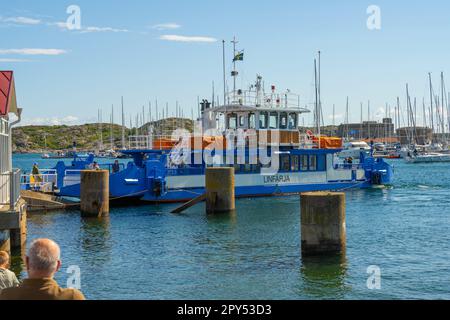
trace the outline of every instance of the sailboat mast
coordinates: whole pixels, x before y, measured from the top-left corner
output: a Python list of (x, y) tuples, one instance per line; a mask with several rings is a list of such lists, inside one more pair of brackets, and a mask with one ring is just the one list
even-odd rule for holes
[(445, 120), (444, 113), (445, 115), (444, 98), (444, 74), (445, 73), (441, 72), (441, 104), (440, 102), (442, 117), (441, 121), (442, 133), (442, 138), (444, 138), (445, 134)]
[(432, 140), (434, 143), (434, 124), (433, 107), (433, 95), (431, 73), (429, 73), (429, 81), (430, 99), (430, 117), (432, 133)]
[(345, 119), (346, 135), (346, 140), (349, 141), (349, 98), (347, 95), (346, 104), (346, 108)]
[(362, 140), (363, 124), (363, 104), (361, 101), (360, 106), (360, 127), (359, 140)]
[(112, 104), (111, 112), (111, 116), (110, 133), (110, 140), (111, 150), (114, 150), (114, 145), (113, 134), (113, 130), (114, 114), (114, 107)]
[(425, 102), (425, 98), (423, 98), (423, 127), (425, 128), (427, 127), (426, 112)]
[(368, 133), (369, 139), (371, 139), (370, 120), (370, 100), (368, 100)]
[(122, 95), (121, 101), (122, 117), (122, 135), (121, 139), (122, 143), (122, 149), (125, 149), (125, 122), (124, 105), (124, 100)]

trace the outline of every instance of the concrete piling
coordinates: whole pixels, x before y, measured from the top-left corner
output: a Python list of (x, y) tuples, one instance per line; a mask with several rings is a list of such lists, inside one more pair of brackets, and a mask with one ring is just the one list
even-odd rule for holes
[(80, 208), (82, 216), (89, 217), (100, 217), (109, 213), (109, 172), (106, 170), (85, 170), (81, 172)]
[(346, 243), (346, 238), (345, 193), (316, 192), (306, 193), (301, 194), (301, 247), (302, 255), (306, 256), (311, 255), (331, 254), (338, 253), (345, 253)]
[(27, 206), (25, 200), (21, 199), (18, 205), (19, 210), (18, 215), (18, 223), (16, 228), (10, 230), (11, 248), (20, 248), (25, 246), (27, 237)]
[(25, 245), (27, 234), (27, 209), (26, 202), (20, 198), (13, 209), (9, 208), (5, 211), (0, 212), (0, 250), (9, 252), (13, 249), (22, 247)]
[(212, 167), (206, 169), (205, 179), (206, 197), (206, 213), (214, 213), (229, 212), (235, 210), (235, 185), (234, 168), (228, 167)]

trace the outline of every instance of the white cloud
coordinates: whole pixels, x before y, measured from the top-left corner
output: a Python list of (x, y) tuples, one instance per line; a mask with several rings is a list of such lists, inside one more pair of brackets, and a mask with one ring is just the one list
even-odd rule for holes
[(124, 32), (129, 32), (129, 30), (125, 29), (120, 29), (109, 27), (99, 27), (91, 26), (79, 29), (69, 29), (67, 22), (55, 22), (53, 23), (48, 23), (49, 26), (55, 26), (59, 28), (64, 31), (68, 30), (80, 33), (84, 33), (105, 32), (111, 32), (115, 33)]
[(129, 32), (129, 30), (125, 29), (119, 29), (108, 27), (94, 27), (90, 26), (92, 27), (81, 28), (83, 29), (79, 30), (82, 33), (101, 32), (115, 32), (113, 33), (122, 32)]
[(12, 17), (8, 18), (2, 19), (2, 21), (7, 22), (19, 24), (30, 25), (37, 25), (41, 23), (41, 20), (37, 19), (30, 18), (24, 17)]
[(29, 62), (30, 60), (21, 59), (7, 58), (0, 58), (0, 63), (3, 62), (3, 63), (20, 62)]
[(0, 49), (0, 54), (9, 54), (30, 55), (50, 55), (52, 56), (59, 55), (67, 53), (67, 51), (66, 50), (58, 49), (50, 49), (30, 48), (26, 48), (22, 49)]
[(385, 116), (386, 114), (386, 110), (383, 108), (378, 108), (375, 114), (375, 117), (380, 118)]
[(68, 115), (70, 116), (62, 117), (63, 118), (56, 117), (52, 117), (46, 118), (42, 117), (23, 119), (20, 124), (20, 126), (35, 125), (72, 125), (80, 124), (82, 122), (78, 117)]
[(218, 40), (217, 39), (210, 37), (196, 36), (192, 36), (172, 35), (163, 35), (158, 38), (161, 40), (169, 41), (182, 42), (203, 42), (210, 43), (215, 42)]
[(160, 30), (158, 31), (167, 30), (171, 30), (178, 29), (182, 26), (176, 23), (164, 23), (162, 24), (158, 24), (151, 27), (153, 29)]
[(68, 27), (67, 22), (56, 22), (52, 23), (47, 23), (48, 26), (55, 26), (63, 30), (68, 30)]

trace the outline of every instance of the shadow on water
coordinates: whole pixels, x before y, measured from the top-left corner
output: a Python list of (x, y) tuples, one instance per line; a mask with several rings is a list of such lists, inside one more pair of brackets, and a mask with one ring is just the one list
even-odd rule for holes
[(112, 250), (110, 227), (110, 215), (99, 218), (81, 218), (80, 237), (81, 245), (83, 252), (82, 256), (86, 263), (92, 266), (99, 266), (111, 259), (111, 248)]
[(344, 298), (344, 294), (351, 289), (346, 285), (347, 269), (347, 258), (345, 254), (335, 254), (337, 255), (325, 256), (314, 256), (302, 257), (300, 273), (301, 280), (300, 290), (301, 290), (300, 294), (319, 299), (322, 298), (339, 299)]

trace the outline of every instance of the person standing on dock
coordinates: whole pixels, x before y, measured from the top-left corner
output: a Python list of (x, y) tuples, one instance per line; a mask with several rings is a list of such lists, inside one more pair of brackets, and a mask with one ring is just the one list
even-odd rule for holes
[(8, 270), (10, 261), (10, 257), (8, 253), (4, 251), (0, 251), (0, 292), (5, 289), (10, 288), (16, 287), (20, 284), (16, 276), (12, 271)]
[(59, 245), (49, 239), (38, 239), (33, 241), (26, 257), (26, 266), (29, 279), (25, 279), (22, 284), (17, 287), (5, 289), (0, 293), (0, 300), (85, 300), (84, 296), (79, 290), (73, 289), (64, 289), (59, 286), (57, 282), (53, 279), (55, 274), (61, 268), (60, 251)]

